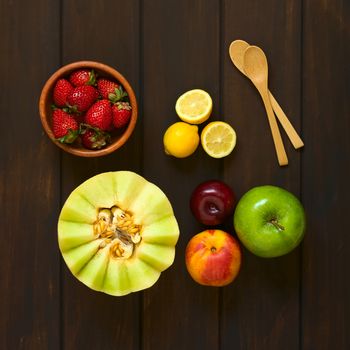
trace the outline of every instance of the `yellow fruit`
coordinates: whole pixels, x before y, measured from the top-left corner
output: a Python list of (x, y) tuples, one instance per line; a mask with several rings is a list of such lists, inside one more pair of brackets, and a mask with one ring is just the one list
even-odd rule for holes
[(99, 291), (116, 296), (120, 296), (139, 291), (150, 287), (159, 279), (161, 272), (165, 270), (172, 265), (175, 255), (175, 246), (179, 236), (179, 228), (170, 203), (168, 199), (162, 190), (139, 175), (129, 171), (117, 171), (99, 174), (87, 180), (79, 186), (70, 194), (62, 208), (58, 223), (58, 242), (61, 253), (69, 269), (76, 278), (93, 290)]
[(176, 112), (180, 119), (187, 123), (194, 124), (200, 124), (208, 119), (212, 111), (212, 100), (209, 94), (203, 90), (199, 89), (195, 89), (186, 92), (180, 96), (177, 100), (175, 107)]
[(195, 151), (198, 146), (199, 142), (198, 127), (194, 125), (190, 125), (186, 123), (182, 122), (178, 122), (171, 125), (166, 131), (164, 135), (163, 141), (164, 145), (165, 153), (173, 156), (179, 158), (184, 158), (190, 155)]
[(236, 144), (236, 134), (233, 128), (228, 124), (224, 122), (219, 121), (215, 121), (208, 124), (203, 130), (201, 136), (201, 142), (202, 146), (206, 153), (212, 157), (217, 158), (221, 158), (226, 156), (230, 154), (234, 148)]

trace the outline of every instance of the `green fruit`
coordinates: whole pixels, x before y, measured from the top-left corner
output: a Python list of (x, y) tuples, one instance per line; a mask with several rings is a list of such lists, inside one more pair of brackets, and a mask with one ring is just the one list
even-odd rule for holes
[(241, 198), (236, 207), (234, 215), (234, 227), (239, 239), (246, 248), (254, 254), (261, 257), (276, 257), (284, 255), (293, 250), (302, 240), (305, 232), (306, 222), (304, 208), (298, 199), (291, 193), (281, 188), (273, 186), (260, 186), (250, 190)]
[(100, 174), (89, 179), (75, 189), (70, 195), (62, 208), (58, 223), (58, 238), (60, 250), (69, 269), (77, 279), (92, 289), (112, 295), (119, 296), (134, 292), (150, 287), (158, 280), (160, 273), (173, 264), (175, 253), (175, 248), (179, 235), (179, 228), (170, 203), (164, 193), (156, 186), (135, 173), (126, 171), (119, 171)]

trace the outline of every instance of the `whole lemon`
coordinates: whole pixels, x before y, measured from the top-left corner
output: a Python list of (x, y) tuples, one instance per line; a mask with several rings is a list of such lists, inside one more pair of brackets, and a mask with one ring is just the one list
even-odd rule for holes
[(184, 122), (178, 122), (171, 125), (166, 131), (163, 138), (165, 153), (173, 156), (179, 158), (183, 158), (187, 157), (193, 153), (197, 149), (199, 142), (198, 127), (195, 125), (191, 125)]

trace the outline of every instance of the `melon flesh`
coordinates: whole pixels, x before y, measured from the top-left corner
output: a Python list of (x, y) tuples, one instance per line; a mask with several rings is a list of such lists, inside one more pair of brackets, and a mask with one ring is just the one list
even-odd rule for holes
[(179, 234), (179, 230), (176, 219), (172, 214), (168, 216), (163, 218), (158, 221), (143, 226), (142, 235), (144, 242), (150, 243), (154, 243), (160, 245), (175, 246), (177, 242)]
[(131, 288), (126, 261), (124, 260), (120, 261), (112, 259), (110, 259), (107, 269), (106, 274), (103, 285), (103, 291), (108, 294), (118, 296), (126, 295), (134, 291)]
[(73, 191), (65, 203), (62, 209), (59, 220), (63, 220), (68, 221), (81, 223), (92, 224), (96, 220), (97, 210), (96, 206), (94, 205), (78, 192)]
[(175, 248), (171, 246), (164, 245), (160, 245), (144, 243), (138, 248), (136, 257), (141, 260), (148, 264), (155, 269), (159, 271), (163, 271), (169, 267), (173, 263), (175, 256)]
[(93, 289), (98, 291), (102, 290), (104, 279), (108, 265), (109, 259), (109, 252), (107, 246), (105, 248), (98, 250), (92, 258), (79, 272), (77, 276), (80, 281), (89, 286)]
[(92, 258), (96, 255), (99, 250), (99, 246), (102, 240), (95, 240), (90, 242), (69, 250), (62, 254), (67, 265), (73, 274), (76, 275), (81, 271)]
[[(61, 252), (68, 267), (75, 277), (92, 289), (116, 296), (124, 295), (151, 287), (159, 278), (162, 271), (166, 270), (173, 263), (175, 255), (175, 248), (179, 235), (179, 228), (170, 203), (165, 194), (155, 185), (149, 182), (139, 175), (129, 171), (119, 171), (100, 174), (89, 179), (75, 189), (70, 195), (62, 208), (58, 223), (58, 239)], [(111, 214), (111, 219), (103, 217), (103, 232), (98, 228), (101, 212), (114, 212), (112, 208), (117, 208), (118, 217)], [(141, 238), (137, 239), (133, 235), (135, 230)], [(123, 247), (131, 248), (129, 253)], [(105, 221), (108, 228), (104, 229)]]
[(63, 251), (67, 251), (74, 248), (78, 247), (80, 245), (88, 243), (96, 238), (93, 232), (93, 226), (90, 224), (60, 220), (58, 224), (58, 231), (61, 232), (59, 241), (60, 249)]

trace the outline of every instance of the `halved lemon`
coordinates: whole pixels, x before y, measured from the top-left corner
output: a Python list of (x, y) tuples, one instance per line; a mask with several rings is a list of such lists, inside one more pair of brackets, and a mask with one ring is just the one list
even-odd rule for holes
[(195, 89), (186, 92), (179, 97), (176, 102), (175, 108), (176, 112), (180, 119), (187, 123), (194, 124), (200, 124), (207, 120), (210, 116), (212, 111), (212, 100), (210, 96), (206, 91), (199, 89)]
[(208, 155), (215, 158), (221, 158), (226, 156), (230, 154), (234, 148), (236, 144), (236, 133), (234, 129), (228, 124), (224, 122), (220, 121), (216, 121), (208, 124), (203, 130), (201, 134), (201, 143), (203, 148)]

